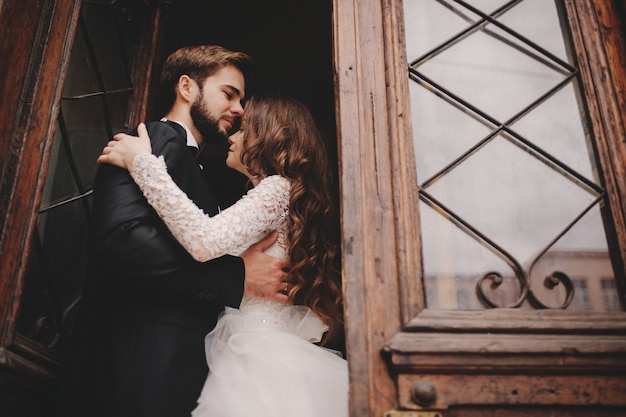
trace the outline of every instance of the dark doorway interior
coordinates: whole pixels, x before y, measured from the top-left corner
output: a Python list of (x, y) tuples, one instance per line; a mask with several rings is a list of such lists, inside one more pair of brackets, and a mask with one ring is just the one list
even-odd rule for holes
[[(221, 1), (199, 0), (183, 0), (173, 2), (166, 19), (163, 58), (181, 46), (200, 44), (218, 44), (230, 49), (244, 51), (253, 56), (257, 65), (257, 81), (259, 86), (293, 96), (308, 105), (328, 142), (328, 151), (334, 166), (336, 166), (336, 151), (332, 56), (332, 5), (330, 1), (282, 0), (237, 0)], [(219, 178), (220, 197), (223, 205), (228, 205), (239, 197), (245, 186), (245, 182), (241, 176), (228, 170), (224, 164), (225, 148), (210, 148), (205, 153), (205, 158), (211, 159), (205, 165), (207, 173), (213, 178)]]

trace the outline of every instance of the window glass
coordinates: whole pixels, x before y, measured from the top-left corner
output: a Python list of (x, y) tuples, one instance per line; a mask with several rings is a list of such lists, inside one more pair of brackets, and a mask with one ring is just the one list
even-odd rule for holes
[[(578, 72), (571, 58), (560, 2), (543, 0), (483, 1), (414, 0), (404, 2), (407, 53), (409, 68), (411, 107), (423, 237), (423, 260), (426, 303), (429, 308), (476, 309), (500, 307), (561, 308), (605, 311), (617, 308), (607, 295), (614, 279), (602, 217), (602, 209), (606, 196), (596, 169), (591, 136), (578, 85)], [(615, 285), (611, 288), (617, 300)]]
[(91, 199), (91, 189), (97, 166), (96, 159), (104, 146), (114, 133), (125, 129), (124, 124), (127, 117), (133, 87), (130, 80), (130, 57), (134, 56), (139, 40), (139, 12), (144, 6), (138, 3), (132, 7), (125, 1), (108, 0), (104, 1), (83, 1), (63, 91), (60, 111), (41, 203), (36, 232), (32, 242), (22, 299), (23, 306), (17, 324), (20, 333), (54, 350), (62, 349), (62, 335), (71, 330), (71, 311), (81, 293), (85, 270), (88, 227)]

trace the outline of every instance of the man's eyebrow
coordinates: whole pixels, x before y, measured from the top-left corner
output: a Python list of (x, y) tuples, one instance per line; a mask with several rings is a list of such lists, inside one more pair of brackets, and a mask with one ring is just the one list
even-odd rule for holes
[(239, 89), (232, 85), (228, 84), (224, 84), (224, 87), (228, 88), (234, 91), (237, 95), (241, 95), (241, 91)]

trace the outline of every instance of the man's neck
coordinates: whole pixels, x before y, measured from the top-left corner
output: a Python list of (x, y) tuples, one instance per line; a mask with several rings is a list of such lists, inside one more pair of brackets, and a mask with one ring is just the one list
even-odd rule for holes
[(197, 142), (198, 146), (202, 144), (203, 140), (203, 137), (194, 125), (190, 115), (186, 112), (172, 110), (163, 117), (168, 120), (180, 122), (187, 127)]

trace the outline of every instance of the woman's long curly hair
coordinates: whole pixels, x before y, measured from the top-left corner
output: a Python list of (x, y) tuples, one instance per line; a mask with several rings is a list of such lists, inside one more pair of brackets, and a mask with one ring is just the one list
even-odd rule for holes
[(295, 99), (277, 96), (253, 97), (246, 104), (243, 124), (243, 151), (241, 157), (242, 162), (253, 176), (263, 177), (277, 174), (289, 179), (291, 186), (289, 209), (290, 221), (287, 236), (289, 247), (291, 271), (294, 286), (289, 295), (292, 302), (310, 307), (330, 328), (322, 342), (326, 343), (335, 340), (342, 334), (343, 319), (341, 278), (336, 262), (338, 258), (338, 249), (331, 233), (334, 225), (334, 205), (331, 196), (331, 173), (324, 143), (311, 114), (306, 106)]

